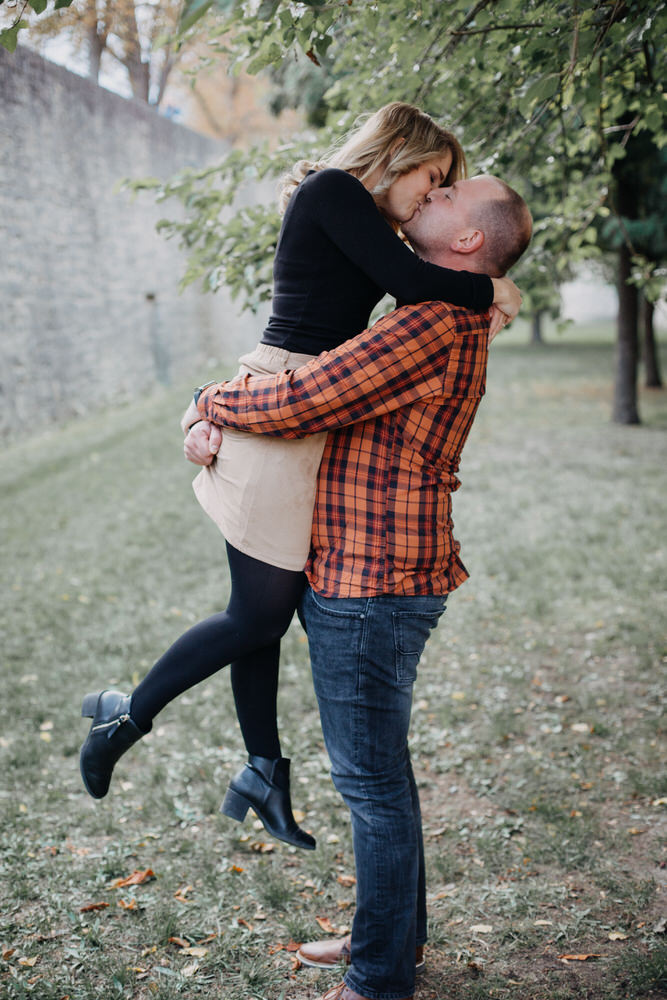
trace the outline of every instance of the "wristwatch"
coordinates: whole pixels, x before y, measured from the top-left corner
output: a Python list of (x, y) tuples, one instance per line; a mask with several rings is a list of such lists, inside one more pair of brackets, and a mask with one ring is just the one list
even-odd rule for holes
[(193, 395), (195, 405), (197, 405), (200, 397), (203, 391), (212, 385), (216, 385), (216, 380), (212, 380), (194, 389), (194, 397)]

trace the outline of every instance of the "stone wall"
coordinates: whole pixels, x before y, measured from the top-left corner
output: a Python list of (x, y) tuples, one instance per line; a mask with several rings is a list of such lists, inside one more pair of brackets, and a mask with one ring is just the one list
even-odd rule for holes
[(0, 433), (15, 433), (26, 420), (43, 426), (198, 372), (209, 358), (229, 357), (257, 341), (260, 320), (247, 316), (241, 319), (225, 294), (207, 295), (193, 288), (179, 295), (178, 285), (185, 259), (178, 246), (155, 233), (156, 220), (178, 208), (156, 206), (150, 192), (135, 198), (113, 192), (122, 177), (167, 177), (186, 165), (204, 165), (224, 153), (224, 147), (162, 117), (140, 103), (117, 96), (20, 47), (13, 55), (0, 48)]

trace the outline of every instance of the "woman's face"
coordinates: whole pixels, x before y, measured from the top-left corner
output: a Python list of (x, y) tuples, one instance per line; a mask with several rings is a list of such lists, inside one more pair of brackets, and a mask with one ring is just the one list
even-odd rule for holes
[(452, 153), (448, 151), (427, 162), (398, 178), (378, 200), (378, 205), (389, 218), (399, 223), (403, 223), (410, 220), (419, 206), (423, 204), (430, 191), (441, 186), (448, 174), (452, 163)]

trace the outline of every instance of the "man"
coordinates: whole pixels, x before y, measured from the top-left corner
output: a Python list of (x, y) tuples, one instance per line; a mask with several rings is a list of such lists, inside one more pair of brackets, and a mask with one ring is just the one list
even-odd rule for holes
[[(202, 465), (211, 460), (208, 437), (212, 424), (289, 437), (330, 430), (318, 477), (307, 587), (300, 610), (309, 638), (313, 677), (334, 781), (351, 811), (357, 878), (357, 907), (350, 939), (303, 945), (299, 953), (304, 963), (330, 969), (342, 958), (350, 963), (345, 979), (321, 1000), (413, 1000), (416, 965), (421, 964), (426, 932), (425, 880), (419, 804), (407, 743), (413, 685), (424, 644), (443, 611), (447, 595), (467, 578), (452, 531), (450, 493), (456, 489), (460, 455), (485, 388), (488, 319), (437, 301), (397, 309), (356, 338), (299, 369), (274, 376), (247, 376), (205, 389), (183, 419), (186, 427), (198, 420), (186, 438), (186, 456)], [(501, 276), (519, 257), (530, 239), (531, 219), (525, 203), (504, 183), (492, 177), (478, 177), (434, 191), (403, 229), (418, 255), (436, 264)]]

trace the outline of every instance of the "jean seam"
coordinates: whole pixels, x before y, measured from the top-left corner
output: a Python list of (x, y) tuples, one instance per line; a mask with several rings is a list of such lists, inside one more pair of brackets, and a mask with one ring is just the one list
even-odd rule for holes
[[(328, 608), (321, 604), (314, 592), (311, 589), (311, 598), (318, 611), (322, 614), (335, 618), (353, 618), (357, 619), (365, 613), (358, 610), (336, 610)], [(367, 610), (370, 598), (365, 601), (363, 607)]]

